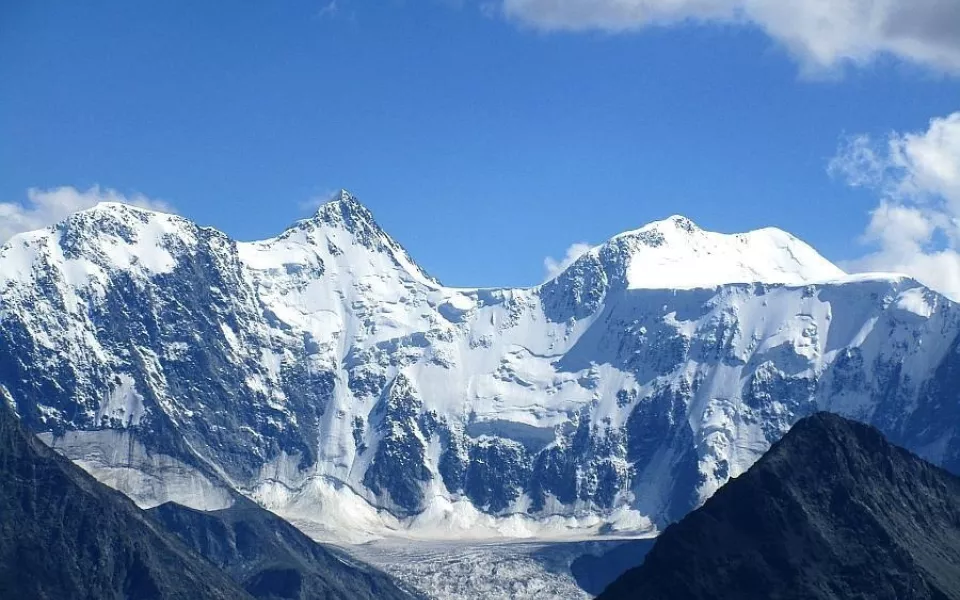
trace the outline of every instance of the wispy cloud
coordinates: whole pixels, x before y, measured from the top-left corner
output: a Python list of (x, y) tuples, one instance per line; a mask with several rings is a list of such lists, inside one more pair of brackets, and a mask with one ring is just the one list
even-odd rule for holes
[(879, 192), (880, 202), (871, 214), (871, 220), (863, 236), (866, 243), (873, 245), (874, 251), (846, 265), (848, 269), (863, 271), (888, 271), (903, 272), (956, 300), (960, 300), (960, 112), (941, 118), (932, 119), (926, 131), (890, 134), (886, 139), (877, 141), (867, 136), (858, 136), (845, 140), (830, 165), (830, 172), (856, 187), (865, 187)]
[(301, 212), (307, 212), (314, 213), (322, 206), (338, 197), (340, 193), (340, 190), (327, 189), (320, 193), (316, 194), (305, 200), (298, 203), (298, 207)]
[(340, 9), (337, 0), (330, 0), (319, 9), (316, 16), (319, 18), (331, 18), (337, 15)]
[(141, 194), (125, 195), (113, 189), (95, 186), (83, 191), (71, 186), (44, 189), (32, 188), (27, 191), (27, 199), (21, 202), (0, 203), (0, 243), (4, 243), (11, 237), (19, 233), (41, 229), (54, 224), (74, 213), (92, 207), (101, 202), (119, 202), (165, 212), (174, 212), (171, 206), (163, 201), (151, 199)]
[(832, 71), (847, 64), (866, 65), (885, 55), (947, 72), (960, 73), (960, 3), (955, 0), (501, 0), (500, 11), (507, 19), (545, 31), (581, 31), (596, 30), (617, 33), (633, 31), (648, 27), (694, 22), (731, 24), (758, 28), (797, 57), (806, 72)]
[(585, 253), (590, 250), (592, 246), (585, 242), (578, 242), (571, 245), (566, 251), (564, 257), (557, 259), (553, 257), (546, 257), (544, 260), (544, 266), (546, 274), (546, 280), (550, 280), (558, 275), (562, 272)]

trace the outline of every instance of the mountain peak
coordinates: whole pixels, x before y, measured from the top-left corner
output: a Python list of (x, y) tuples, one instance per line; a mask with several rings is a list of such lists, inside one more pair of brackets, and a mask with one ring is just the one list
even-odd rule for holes
[(88, 208), (77, 211), (74, 215), (94, 214), (107, 215), (134, 215), (141, 219), (150, 218), (156, 216), (178, 216), (171, 209), (163, 205), (155, 206), (145, 206), (141, 204), (115, 201), (100, 201)]
[(319, 207), (315, 216), (326, 222), (334, 222), (346, 224), (352, 227), (357, 224), (363, 223), (376, 225), (371, 211), (346, 189), (341, 189)]
[(346, 189), (341, 189), (319, 206), (313, 216), (297, 221), (281, 234), (278, 239), (286, 239), (298, 233), (304, 233), (308, 235), (326, 227), (331, 227), (343, 230), (354, 236), (357, 240), (365, 245), (379, 245), (381, 238), (388, 238), (373, 216), (371, 211)]
[(346, 189), (341, 189), (320, 206), (312, 217), (297, 222), (276, 238), (263, 242), (269, 244), (277, 240), (287, 240), (297, 238), (312, 244), (320, 244), (326, 248), (336, 247), (339, 253), (344, 243), (354, 243), (376, 253), (382, 253), (391, 256), (393, 261), (416, 280), (433, 288), (440, 284), (426, 273), (409, 255), (404, 248), (380, 227), (370, 210)]
[(355, 196), (351, 192), (344, 188), (342, 188), (335, 194), (334, 194), (330, 201), (351, 202), (351, 201), (356, 202), (357, 200)]
[(666, 229), (671, 229), (687, 233), (693, 233), (699, 231), (703, 231), (692, 220), (684, 216), (675, 214), (665, 219), (659, 221), (655, 221), (644, 226), (639, 231), (659, 230)]
[(600, 248), (623, 263), (628, 288), (670, 289), (712, 288), (722, 284), (755, 283), (798, 285), (842, 279), (846, 274), (804, 242), (784, 231), (774, 228), (767, 228), (745, 233), (727, 234), (703, 230), (687, 217), (676, 215), (616, 236)]
[(69, 236), (81, 234), (91, 235), (93, 239), (103, 240), (115, 238), (121, 238), (130, 241), (142, 235), (156, 237), (171, 234), (181, 237), (191, 237), (197, 228), (196, 224), (176, 214), (134, 204), (111, 201), (101, 201), (94, 206), (75, 212), (53, 227)]
[(360, 239), (367, 239), (378, 238), (386, 235), (375, 219), (371, 211), (347, 190), (342, 189), (320, 206), (314, 216), (305, 222), (315, 225), (339, 227), (348, 231)]
[(113, 201), (100, 201), (93, 205), (79, 210), (69, 215), (59, 222), (53, 227), (60, 227), (73, 226), (85, 223), (99, 221), (103, 219), (121, 220), (140, 211), (148, 213), (140, 217), (149, 215), (151, 211), (146, 211), (134, 205)]
[(89, 236), (92, 241), (119, 238), (131, 241), (141, 235), (157, 235), (174, 234), (179, 237), (192, 237), (192, 231), (197, 228), (196, 224), (176, 214), (152, 207), (146, 207), (136, 204), (111, 201), (102, 201), (90, 207), (75, 212), (50, 228), (70, 238), (78, 235)]
[(100, 201), (85, 211), (79, 211), (82, 212), (99, 212), (124, 211), (130, 205), (115, 201)]

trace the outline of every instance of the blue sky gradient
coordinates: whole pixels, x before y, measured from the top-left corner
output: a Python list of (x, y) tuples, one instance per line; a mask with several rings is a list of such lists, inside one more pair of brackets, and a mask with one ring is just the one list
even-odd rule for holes
[(324, 1), (240, 2), (227, 11), (222, 3), (32, 2), (13, 0), (0, 6), (0, 202), (24, 203), (29, 188), (105, 186), (166, 201), (187, 217), (247, 240), (272, 236), (309, 211), (310, 202), (342, 187), (353, 191), (426, 269), (450, 285), (531, 285), (543, 280), (545, 256), (561, 256), (574, 241), (600, 242), (617, 233), (678, 212), (711, 230), (738, 231), (774, 225), (800, 236), (833, 260), (854, 259), (867, 251), (859, 241), (880, 198), (875, 190), (853, 189), (826, 171), (844, 135), (864, 133), (881, 140), (892, 131), (925, 131), (930, 120), (960, 109), (960, 82), (949, 74), (888, 58), (819, 75), (804, 74), (795, 57), (758, 29), (721, 24), (654, 27), (628, 33), (547, 32), (503, 18), (473, 2), (345, 2), (326, 12)]

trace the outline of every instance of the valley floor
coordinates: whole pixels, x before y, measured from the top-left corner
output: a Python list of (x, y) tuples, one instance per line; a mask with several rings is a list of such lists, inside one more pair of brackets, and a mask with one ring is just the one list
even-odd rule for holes
[(587, 599), (593, 596), (580, 588), (571, 571), (572, 562), (582, 555), (600, 555), (625, 543), (624, 539), (562, 542), (547, 541), (497, 542), (474, 541), (470, 542), (429, 542), (416, 540), (384, 539), (358, 545), (345, 545), (340, 548), (358, 559), (372, 564), (395, 576), (406, 584), (414, 586), (436, 600), (463, 600), (481, 598), (492, 600), (524, 600), (528, 599), (567, 600)]

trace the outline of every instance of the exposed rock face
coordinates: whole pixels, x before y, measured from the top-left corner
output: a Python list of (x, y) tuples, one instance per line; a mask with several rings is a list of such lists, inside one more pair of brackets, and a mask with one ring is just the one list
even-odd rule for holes
[(552, 281), (531, 289), (457, 289), (444, 287), (424, 272), (355, 199), (347, 193), (271, 240), (244, 244), (178, 217), (110, 203), (79, 213), (55, 228), (14, 237), (0, 251), (0, 393), (29, 427), (94, 474), (148, 507), (171, 501), (202, 509), (224, 509), (236, 489), (282, 514), (354, 533), (414, 530), (422, 535), (563, 534), (572, 528), (647, 530), (679, 518), (749, 466), (799, 418), (825, 408), (877, 425), (893, 440), (950, 469), (960, 469), (960, 439), (957, 435), (960, 314), (957, 306), (907, 278), (849, 278), (799, 240), (774, 229), (733, 236), (709, 233), (679, 216), (621, 235), (587, 253)]
[(745, 474), (727, 484), (703, 506), (668, 528), (659, 538), (641, 566), (624, 574), (600, 596), (600, 600), (642, 599), (647, 600), (748, 598), (819, 599), (868, 598), (895, 600), (901, 598), (932, 599), (960, 598), (960, 479), (885, 440), (879, 430), (826, 413), (818, 413), (801, 421)]
[(146, 600), (202, 598), (236, 600), (250, 597), (227, 576), (182, 545), (175, 537), (167, 533), (123, 495), (107, 487), (24, 431), (7, 406), (0, 404), (0, 598), (29, 598)]

